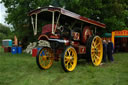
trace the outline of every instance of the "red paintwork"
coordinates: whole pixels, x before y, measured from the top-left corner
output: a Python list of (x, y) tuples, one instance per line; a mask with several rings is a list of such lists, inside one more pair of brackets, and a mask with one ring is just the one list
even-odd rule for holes
[(81, 45), (82, 46), (77, 47), (79, 48), (78, 54), (85, 54), (86, 52), (86, 47)]
[(60, 37), (60, 35), (50, 35), (50, 38), (59, 39)]
[(33, 14), (37, 14), (44, 11), (49, 11), (54, 12), (52, 11), (60, 12), (60, 13), (69, 17), (71, 17), (75, 19), (77, 19), (81, 21), (95, 25), (103, 28), (106, 28), (106, 25), (97, 21), (92, 20), (88, 18), (81, 16), (80, 15), (67, 10), (62, 8), (56, 7), (43, 7), (45, 8), (41, 8), (34, 10), (29, 13), (29, 16), (32, 16)]
[(32, 51), (32, 57), (36, 57), (37, 55), (38, 50), (35, 48), (33, 48)]
[[(52, 31), (52, 24), (48, 24), (42, 27), (42, 34), (51, 33)], [(54, 31), (56, 26), (57, 25), (54, 25)]]
[(59, 39), (60, 37), (61, 36), (56, 34), (54, 35), (50, 33), (49, 35), (43, 34), (40, 35), (38, 39), (38, 40), (42, 40), (40, 39), (43, 38), (43, 40), (49, 40), (50, 38)]
[(100, 27), (105, 28), (106, 28), (106, 25), (97, 21), (92, 20), (88, 18), (80, 16), (79, 19), (88, 23), (93, 24)]
[(90, 37), (92, 35), (92, 31), (91, 31), (89, 26), (85, 26), (87, 27), (84, 27), (82, 35), (82, 42), (85, 43), (86, 43), (86, 42), (89, 36)]
[(67, 46), (71, 44), (70, 43), (68, 39), (64, 38), (65, 42), (66, 41), (65, 45)]
[(42, 40), (40, 39), (43, 38), (46, 40), (49, 40), (49, 37), (47, 35), (43, 34), (41, 34), (38, 39), (38, 40)]
[(74, 47), (76, 50), (77, 54), (86, 54), (86, 47), (82, 45), (77, 45), (79, 46), (74, 46)]
[(72, 41), (71, 44), (73, 46), (79, 46), (79, 42), (75, 41)]

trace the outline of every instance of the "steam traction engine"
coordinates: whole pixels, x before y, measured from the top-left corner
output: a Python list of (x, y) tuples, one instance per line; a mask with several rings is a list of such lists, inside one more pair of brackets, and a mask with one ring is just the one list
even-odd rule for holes
[[(40, 69), (49, 69), (52, 65), (54, 60), (56, 61), (61, 60), (61, 64), (64, 70), (64, 71), (69, 72), (74, 70), (77, 64), (77, 62), (79, 58), (84, 58), (88, 60), (86, 61), (91, 61), (94, 66), (99, 66), (102, 60), (103, 52), (103, 48), (102, 41), (100, 37), (94, 34), (94, 29), (97, 28), (105, 28), (105, 24), (92, 20), (88, 18), (84, 17), (72, 12), (62, 8), (56, 7), (46, 7), (42, 8), (36, 9), (30, 12), (29, 15), (31, 16), (32, 24), (35, 36), (37, 33), (37, 28), (42, 28), (42, 33), (39, 37), (38, 40), (42, 40), (48, 43), (46, 44), (48, 45), (42, 46), (42, 48), (36, 57), (37, 65), (38, 65)], [(44, 21), (51, 20), (52, 22), (53, 23), (48, 23)], [(44, 22), (48, 24), (41, 26), (42, 25), (40, 24)]]

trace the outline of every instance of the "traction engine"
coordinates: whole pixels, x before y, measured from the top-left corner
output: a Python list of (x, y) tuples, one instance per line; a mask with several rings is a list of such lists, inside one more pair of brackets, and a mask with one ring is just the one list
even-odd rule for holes
[[(37, 64), (40, 69), (49, 69), (52, 65), (54, 60), (55, 61), (61, 61), (62, 68), (67, 72), (73, 71), (75, 68), (79, 59), (85, 59), (88, 61), (93, 62), (91, 63), (95, 66), (99, 66), (102, 60), (103, 52), (103, 47), (101, 38), (97, 35), (94, 34), (94, 28), (105, 28), (105, 24), (92, 20), (88, 18), (84, 17), (72, 12), (62, 8), (56, 7), (45, 7), (37, 9), (36, 9), (30, 12), (29, 15), (31, 16), (32, 24), (34, 30), (34, 34), (37, 34), (37, 24), (41, 21), (37, 22), (38, 19), (46, 18), (46, 21), (48, 18), (52, 19), (52, 23), (51, 24), (47, 24), (42, 27), (42, 32), (38, 39), (39, 40), (41, 40), (47, 42), (47, 44), (50, 44), (50, 46), (42, 46), (42, 48), (39, 52), (36, 58), (36, 60)], [(51, 16), (51, 18), (49, 15), (50, 12)], [(44, 12), (44, 16), (43, 14)]]

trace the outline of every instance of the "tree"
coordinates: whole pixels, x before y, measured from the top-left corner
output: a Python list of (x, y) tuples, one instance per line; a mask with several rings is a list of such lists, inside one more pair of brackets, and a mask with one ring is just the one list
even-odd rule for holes
[(125, 5), (124, 1), (121, 1), (121, 2), (118, 0), (105, 0), (107, 1), (103, 1), (103, 5), (102, 12), (103, 12), (101, 17), (104, 19), (104, 23), (108, 24), (107, 25), (107, 29), (109, 33), (110, 32), (114, 30), (122, 30), (127, 28), (125, 21), (126, 16), (125, 15), (125, 10), (126, 12)]
[(37, 40), (37, 36), (35, 37), (31, 34), (33, 34), (33, 31), (31, 25), (30, 17), (28, 16), (28, 12), (39, 7), (42, 7), (50, 5), (50, 4), (54, 6), (60, 7), (64, 7), (69, 10), (79, 14), (86, 17), (99, 21), (105, 23), (107, 27), (105, 31), (104, 29), (104, 32), (110, 32), (114, 30), (118, 30), (127, 29), (128, 27), (128, 0), (1, 0), (2, 4), (3, 2), (4, 4), (7, 9), (8, 16), (6, 17), (6, 21), (10, 24), (12, 24), (15, 30), (14, 32), (18, 37), (24, 44), (28, 44), (26, 43), (28, 42)]
[(0, 43), (1, 45), (1, 41), (4, 39), (12, 39), (13, 38), (13, 34), (10, 30), (10, 27), (8, 27), (0, 23)]
[(4, 3), (4, 4), (7, 9), (8, 16), (6, 18), (7, 23), (13, 25), (14, 29), (14, 32), (16, 36), (17, 36), (20, 41), (22, 41), (23, 44), (26, 45), (29, 43), (27, 42), (34, 41), (36, 40), (33, 38), (36, 38), (32, 35), (33, 33), (33, 31), (31, 25), (30, 17), (28, 15), (29, 12), (34, 9), (39, 7), (46, 6), (50, 3), (49, 1), (51, 0), (3, 0), (0, 2)]

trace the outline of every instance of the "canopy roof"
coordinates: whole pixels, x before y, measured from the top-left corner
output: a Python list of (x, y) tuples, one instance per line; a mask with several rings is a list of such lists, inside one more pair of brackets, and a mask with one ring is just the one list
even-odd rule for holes
[(92, 24), (100, 27), (105, 28), (106, 26), (106, 25), (97, 21), (89, 19), (89, 18), (81, 16), (78, 14), (72, 12), (63, 8), (57, 7), (43, 7), (41, 8), (40, 8), (33, 10), (30, 12), (29, 11), (29, 16), (31, 16), (35, 14), (38, 14), (45, 11), (54, 12), (58, 12), (62, 14), (63, 15), (74, 18), (75, 19), (82, 21), (86, 23)]

